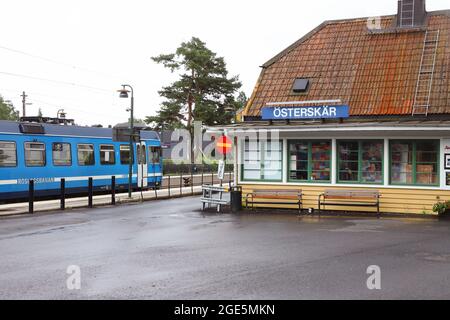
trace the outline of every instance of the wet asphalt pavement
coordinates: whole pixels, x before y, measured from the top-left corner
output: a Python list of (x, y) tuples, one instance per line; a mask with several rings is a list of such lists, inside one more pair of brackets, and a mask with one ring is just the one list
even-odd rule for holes
[[(61, 213), (0, 219), (0, 298), (25, 299), (299, 299), (450, 299), (450, 223), (431, 220), (405, 219), (331, 218), (297, 218), (295, 214), (259, 215), (252, 214), (232, 215), (201, 214), (199, 198), (184, 198), (89, 210), (79, 210)], [(381, 269), (381, 290), (368, 290), (366, 268), (371, 265), (378, 265)], [(78, 265), (81, 270), (81, 290), (67, 290), (68, 265)]]

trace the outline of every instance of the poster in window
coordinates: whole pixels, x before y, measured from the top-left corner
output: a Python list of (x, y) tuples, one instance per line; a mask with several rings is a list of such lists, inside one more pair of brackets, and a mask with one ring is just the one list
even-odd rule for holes
[(450, 170), (450, 154), (445, 154), (445, 168), (446, 170)]

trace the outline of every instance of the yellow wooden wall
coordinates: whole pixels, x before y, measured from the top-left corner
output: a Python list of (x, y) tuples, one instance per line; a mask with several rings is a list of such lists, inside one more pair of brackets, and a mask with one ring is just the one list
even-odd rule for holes
[[(434, 214), (432, 211), (433, 206), (436, 202), (444, 200), (450, 200), (450, 191), (442, 190), (405, 189), (389, 188), (373, 188), (381, 192), (380, 204), (380, 212), (385, 213), (398, 213), (421, 214)], [(243, 199), (245, 199), (245, 195), (255, 190), (274, 189), (289, 189), (296, 190), (301, 189), (303, 193), (303, 208), (313, 208), (317, 209), (318, 205), (318, 198), (319, 194), (323, 193), (325, 189), (343, 189), (348, 190), (369, 189), (367, 188), (355, 188), (340, 186), (332, 186), (326, 187), (310, 185), (306, 186), (267, 185), (241, 184), (243, 191)], [(330, 206), (325, 208), (328, 210), (376, 212), (376, 208), (366, 207), (361, 208), (355, 207), (332, 207)], [(295, 206), (287, 206), (282, 207), (295, 209)]]

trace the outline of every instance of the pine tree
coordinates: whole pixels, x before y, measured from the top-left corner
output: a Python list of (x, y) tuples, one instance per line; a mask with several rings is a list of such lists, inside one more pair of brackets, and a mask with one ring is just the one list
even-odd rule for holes
[(218, 125), (229, 124), (234, 119), (235, 111), (242, 107), (242, 101), (237, 99), (238, 91), (242, 85), (237, 76), (229, 77), (224, 59), (206, 47), (206, 44), (194, 36), (189, 42), (183, 42), (174, 54), (163, 54), (151, 59), (174, 72), (179, 73), (179, 79), (168, 86), (162, 88), (158, 93), (165, 99), (156, 115), (147, 117), (145, 121), (157, 130), (165, 129), (186, 128), (190, 131), (194, 120), (201, 121), (207, 125)]

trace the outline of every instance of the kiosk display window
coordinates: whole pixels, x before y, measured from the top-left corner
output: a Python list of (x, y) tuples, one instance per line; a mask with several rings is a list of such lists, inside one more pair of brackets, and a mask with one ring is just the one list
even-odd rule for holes
[(331, 182), (331, 149), (332, 151), (331, 141), (289, 141), (289, 181), (316, 182)]
[(339, 170), (338, 175), (338, 182), (343, 183), (372, 184), (383, 184), (383, 163), (384, 145), (383, 141), (376, 140), (370, 141), (362, 141), (354, 140), (352, 141), (338, 141), (338, 166)]
[(439, 141), (433, 140), (419, 140), (417, 141), (391, 141), (391, 151), (390, 155), (391, 169), (391, 184), (404, 185), (436, 185), (439, 183), (438, 174), (438, 155)]

